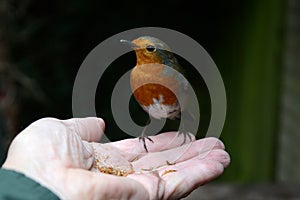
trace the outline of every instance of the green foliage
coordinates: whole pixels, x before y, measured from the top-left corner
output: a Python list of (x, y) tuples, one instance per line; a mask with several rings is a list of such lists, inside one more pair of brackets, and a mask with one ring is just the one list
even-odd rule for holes
[(228, 117), (224, 133), (222, 137), (225, 141), (228, 149), (232, 156), (232, 162), (231, 166), (227, 171), (224, 179), (235, 180), (246, 182), (262, 181), (264, 182), (274, 180), (276, 147), (279, 102), (280, 82), (281, 80), (280, 75), (282, 62), (282, 47), (283, 39), (282, 34), (283, 30), (283, 10), (284, 6), (282, 1), (277, 0), (275, 1), (257, 1), (250, 4), (244, 15), (244, 18), (240, 20), (232, 33), (228, 43), (229, 55), (225, 53), (227, 57), (223, 57), (219, 60), (225, 60), (226, 65), (232, 65), (233, 70), (231, 76), (227, 78), (229, 102)]

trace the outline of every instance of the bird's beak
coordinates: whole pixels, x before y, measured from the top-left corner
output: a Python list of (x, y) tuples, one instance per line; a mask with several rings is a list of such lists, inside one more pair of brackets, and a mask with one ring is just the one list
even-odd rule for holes
[(132, 41), (126, 40), (121, 39), (120, 42), (122, 43), (129, 44), (131, 48), (136, 49), (138, 49), (140, 47), (138, 46), (134, 43)]

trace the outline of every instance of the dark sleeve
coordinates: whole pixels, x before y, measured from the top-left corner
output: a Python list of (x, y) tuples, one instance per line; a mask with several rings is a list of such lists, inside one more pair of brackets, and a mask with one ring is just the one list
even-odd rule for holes
[(0, 170), (0, 200), (13, 200), (17, 199), (28, 200), (41, 200), (39, 199), (46, 200), (55, 200), (59, 199), (56, 195), (46, 188), (42, 186), (38, 183), (29, 178), (22, 174), (11, 170), (7, 170), (2, 168)]

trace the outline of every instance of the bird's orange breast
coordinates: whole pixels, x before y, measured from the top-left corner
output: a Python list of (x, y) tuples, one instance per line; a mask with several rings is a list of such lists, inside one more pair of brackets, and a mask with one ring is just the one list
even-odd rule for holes
[(179, 85), (174, 77), (168, 76), (163, 75), (162, 71), (164, 66), (159, 64), (148, 64), (146, 65), (138, 65), (132, 70), (131, 75), (131, 80), (130, 80), (133, 93), (135, 98), (141, 105), (148, 106), (154, 103), (154, 99), (160, 100), (162, 96), (162, 100), (163, 98), (162, 104), (174, 105), (178, 101), (176, 96), (178, 91)]

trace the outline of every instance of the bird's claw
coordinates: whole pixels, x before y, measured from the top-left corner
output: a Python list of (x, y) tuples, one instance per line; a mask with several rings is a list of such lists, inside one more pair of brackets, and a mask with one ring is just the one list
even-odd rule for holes
[(181, 145), (185, 144), (187, 140), (187, 136), (190, 142), (193, 141), (191, 134), (188, 132), (181, 132), (180, 130), (178, 134), (180, 134), (178, 135), (183, 134), (184, 138), (184, 139)]
[(152, 142), (153, 143), (155, 142), (150, 138), (147, 136), (140, 136), (139, 139), (140, 142), (142, 139), (143, 145), (144, 147), (147, 153), (148, 153), (148, 151), (146, 143), (146, 139)]

